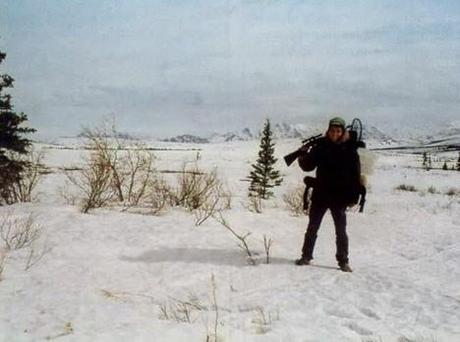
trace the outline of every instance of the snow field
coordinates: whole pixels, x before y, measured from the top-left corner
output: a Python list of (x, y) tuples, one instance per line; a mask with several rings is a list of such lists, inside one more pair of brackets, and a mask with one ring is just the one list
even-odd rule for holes
[[(56, 191), (64, 179), (59, 173), (48, 175), (40, 187), (39, 203), (13, 205), (14, 213), (20, 216), (34, 211), (44, 228), (43, 240), (53, 248), (30, 270), (24, 271), (24, 254), (21, 250), (10, 254), (0, 286), (0, 341), (38, 341), (52, 339), (67, 341), (206, 341), (206, 334), (213, 334), (215, 314), (211, 276), (215, 277), (218, 314), (218, 334), (221, 341), (395, 341), (404, 336), (412, 340), (457, 341), (460, 337), (460, 198), (442, 193), (459, 184), (460, 173), (413, 169), (417, 156), (378, 153), (374, 171), (368, 178), (369, 190), (365, 212), (361, 214), (351, 211), (347, 217), (352, 275), (336, 271), (334, 227), (330, 215), (326, 214), (316, 245), (314, 264), (310, 267), (296, 267), (292, 261), (299, 256), (307, 221), (306, 217), (295, 217), (283, 206), (282, 193), (302, 182), (303, 172), (295, 165), (288, 168), (282, 164), (282, 156), (297, 147), (295, 141), (281, 141), (277, 147), (280, 168), (285, 178), (284, 185), (276, 190), (277, 199), (270, 201), (262, 214), (251, 213), (243, 206), (248, 183), (242, 182), (257, 154), (257, 142), (241, 142), (195, 146), (202, 148), (200, 166), (208, 170), (215, 166), (234, 194), (232, 209), (223, 213), (231, 225), (239, 233), (252, 232), (247, 243), (256, 254), (257, 266), (248, 265), (245, 255), (236, 245), (237, 241), (215, 219), (195, 228), (193, 215), (176, 208), (161, 216), (134, 215), (106, 209), (96, 210), (86, 215), (79, 213), (77, 207), (63, 204)], [(156, 153), (158, 170), (178, 170), (185, 160), (194, 160), (197, 151), (162, 151)], [(82, 152), (77, 150), (49, 150), (45, 162), (52, 167), (69, 166), (78, 162)], [(178, 322), (175, 318), (164, 319), (162, 308), (172, 313), (182, 301), (199, 301), (202, 310), (190, 309), (192, 323)], [(263, 235), (274, 240), (270, 264), (265, 264)], [(409, 192), (393, 190), (402, 183), (415, 185), (421, 191)], [(432, 185), (441, 192), (432, 195), (425, 190)], [(174, 175), (167, 174), (168, 180), (173, 181)]]

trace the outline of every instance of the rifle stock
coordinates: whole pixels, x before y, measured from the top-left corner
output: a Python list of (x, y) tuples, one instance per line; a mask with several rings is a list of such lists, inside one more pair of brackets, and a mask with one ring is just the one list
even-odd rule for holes
[(287, 166), (289, 166), (301, 155), (302, 151), (299, 149), (283, 157), (285, 161)]

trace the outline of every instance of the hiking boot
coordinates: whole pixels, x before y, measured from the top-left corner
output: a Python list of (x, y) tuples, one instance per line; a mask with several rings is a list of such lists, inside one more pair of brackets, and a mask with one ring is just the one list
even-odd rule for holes
[(339, 267), (341, 271), (346, 272), (353, 272), (353, 271), (349, 265), (350, 264), (346, 263), (344, 264), (340, 264)]
[(295, 264), (299, 266), (304, 265), (309, 265), (310, 263), (310, 259), (302, 257), (302, 258), (295, 260)]

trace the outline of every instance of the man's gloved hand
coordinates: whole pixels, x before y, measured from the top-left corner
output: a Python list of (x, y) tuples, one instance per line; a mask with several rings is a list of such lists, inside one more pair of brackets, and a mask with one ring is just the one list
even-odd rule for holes
[(312, 146), (313, 145), (304, 145), (300, 147), (299, 150), (299, 151), (303, 152), (307, 152), (307, 153), (311, 150)]

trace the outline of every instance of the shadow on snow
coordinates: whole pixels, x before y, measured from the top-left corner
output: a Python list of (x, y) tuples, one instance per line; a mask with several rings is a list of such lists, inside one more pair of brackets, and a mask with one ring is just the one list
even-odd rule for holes
[[(119, 260), (130, 262), (155, 263), (168, 262), (199, 263), (206, 264), (225, 265), (243, 267), (248, 266), (247, 259), (244, 253), (236, 249), (218, 249), (196, 248), (159, 248), (145, 251), (138, 255), (133, 256), (127, 255), (121, 255)], [(294, 260), (277, 257), (270, 257), (270, 264), (275, 265), (291, 265), (296, 267), (303, 268), (294, 265)], [(258, 264), (265, 264), (265, 255), (261, 253), (255, 253), (254, 258)], [(337, 267), (327, 266), (315, 264), (311, 264), (310, 267), (328, 269), (337, 269)]]

